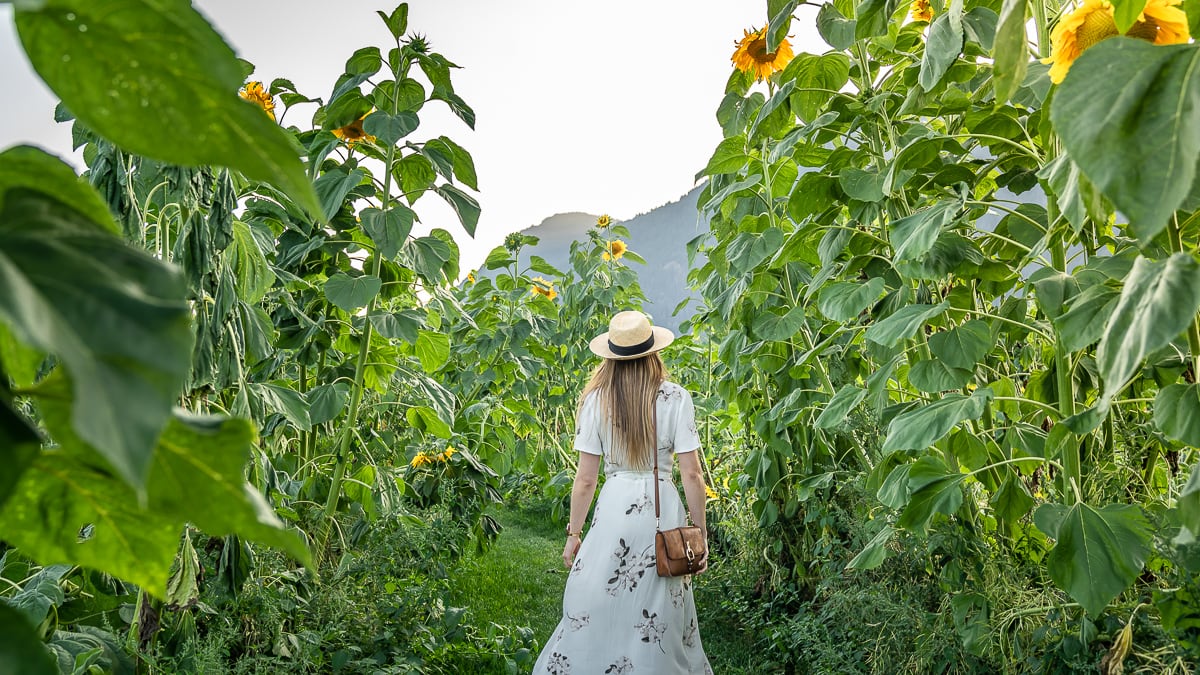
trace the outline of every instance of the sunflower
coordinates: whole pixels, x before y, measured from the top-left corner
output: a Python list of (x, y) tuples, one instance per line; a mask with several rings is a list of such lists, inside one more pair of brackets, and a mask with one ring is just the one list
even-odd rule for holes
[(531, 288), (531, 293), (545, 296), (548, 300), (553, 300), (557, 297), (557, 293), (553, 287), (553, 283), (539, 276), (533, 279), (534, 284)]
[(476, 277), (474, 273), (470, 272), (467, 276), (467, 281), (473, 285), (476, 281)]
[(261, 82), (256, 81), (252, 81), (245, 84), (239, 92), (241, 98), (257, 105), (263, 109), (272, 121), (276, 121), (276, 117), (274, 113), (275, 104), (273, 98), (269, 92), (265, 91)]
[(607, 227), (613, 223), (611, 216), (605, 214), (600, 216), (597, 220), (596, 224), (596, 228), (603, 229)]
[(922, 22), (930, 22), (933, 18), (933, 12), (929, 0), (913, 0), (910, 7), (910, 15), (913, 21)]
[(602, 257), (604, 261), (617, 260), (621, 258), (627, 250), (627, 246), (622, 240), (614, 240), (608, 243), (607, 250)]
[(705, 491), (707, 499), (714, 500), (719, 498), (718, 493), (709, 486), (705, 486)]
[(340, 128), (334, 129), (331, 132), (337, 137), (350, 145), (364, 140), (368, 142), (375, 142), (376, 138), (366, 133), (363, 129), (364, 118), (371, 113), (367, 113), (354, 121)]
[(448, 446), (439, 456), (441, 461), (447, 461), (458, 451), (452, 446)]
[(736, 43), (736, 48), (731, 58), (734, 65), (738, 70), (748, 73), (753, 71), (756, 81), (766, 79), (772, 74), (783, 69), (792, 59), (794, 55), (790, 43), (786, 38), (782, 40), (774, 52), (767, 52), (766, 27), (752, 32), (744, 30), (744, 37)]
[(419, 468), (419, 467), (432, 464), (432, 458), (427, 452), (420, 452), (410, 461), (410, 467), (415, 468)]
[[(1061, 83), (1075, 59), (1085, 50), (1104, 39), (1119, 35), (1115, 22), (1113, 6), (1105, 0), (1084, 0), (1084, 4), (1062, 18), (1052, 34), (1052, 49), (1050, 57), (1041, 61), (1046, 64), (1052, 64), (1049, 74), (1051, 81), (1056, 84)], [(1159, 44), (1177, 44), (1187, 42), (1190, 38), (1186, 16), (1179, 6), (1182, 0), (1149, 0), (1138, 20), (1124, 35)]]

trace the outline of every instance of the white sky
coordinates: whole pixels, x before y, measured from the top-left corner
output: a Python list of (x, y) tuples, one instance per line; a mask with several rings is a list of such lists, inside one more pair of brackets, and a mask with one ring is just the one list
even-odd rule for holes
[[(416, 204), (426, 228), (441, 226), (453, 232), (462, 249), (462, 269), (475, 268), (506, 233), (537, 224), (555, 212), (582, 211), (627, 219), (684, 195), (722, 137), (714, 115), (731, 68), (730, 55), (743, 30), (765, 22), (766, 0), (610, 0), (584, 3), (577, 0), (412, 0), (408, 30), (424, 34), (436, 50), (463, 68), (452, 73), (456, 90), (477, 112), (474, 133), (436, 103), (425, 106), (414, 141), (445, 133), (473, 153), (479, 177), (482, 214), (474, 242), (469, 239), (437, 195), (429, 195)], [(242, 57), (256, 64), (255, 79), (289, 78), (308, 96), (326, 98), (347, 57), (357, 48), (368, 45), (387, 46), (390, 37), (373, 11), (395, 5), (357, 0), (196, 0), (195, 4)], [(69, 126), (52, 122), (55, 99), (31, 70), (16, 38), (11, 6), (0, 5), (0, 116), (0, 148), (31, 142), (64, 157), (70, 154)], [(816, 52), (827, 50), (809, 20), (792, 24), (794, 50)], [(310, 119), (312, 106), (299, 106), (284, 121), (302, 126)]]

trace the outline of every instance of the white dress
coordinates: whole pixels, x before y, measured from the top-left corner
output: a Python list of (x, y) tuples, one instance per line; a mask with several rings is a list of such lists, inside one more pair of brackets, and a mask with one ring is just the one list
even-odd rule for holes
[[(595, 506), (592, 522), (570, 571), (564, 592), (562, 620), (543, 649), (532, 671), (536, 675), (712, 675), (701, 645), (690, 577), (657, 577), (654, 542), (655, 521), (652, 471), (632, 470), (611, 460), (612, 426), (602, 422), (598, 399), (594, 394), (585, 401), (577, 420), (576, 451), (603, 456), (606, 479)], [(690, 393), (675, 383), (662, 383), (657, 402), (657, 441), (660, 475), (661, 528), (667, 529), (686, 524), (686, 511), (671, 478), (674, 454), (697, 451), (700, 445)]]

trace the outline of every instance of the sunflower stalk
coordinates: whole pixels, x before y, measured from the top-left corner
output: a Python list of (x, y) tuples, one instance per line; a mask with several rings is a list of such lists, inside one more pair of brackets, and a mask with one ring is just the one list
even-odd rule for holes
[[(1200, 322), (1200, 316), (1194, 315), (1187, 329), (1187, 336), (1190, 354), (1190, 365), (1193, 376), (1193, 381), (1200, 381)], [(1181, 230), (1179, 225), (1178, 214), (1174, 214), (1168, 223), (1167, 228), (1168, 238), (1173, 252), (1180, 253), (1186, 252), (1183, 245)]]

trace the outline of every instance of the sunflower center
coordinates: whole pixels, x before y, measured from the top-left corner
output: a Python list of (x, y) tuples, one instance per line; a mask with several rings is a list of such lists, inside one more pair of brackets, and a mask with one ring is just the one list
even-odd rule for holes
[(767, 42), (764, 38), (753, 41), (746, 50), (756, 62), (763, 63), (773, 62), (776, 56), (776, 52), (767, 52)]
[(1157, 25), (1153, 18), (1147, 17), (1146, 21), (1140, 21), (1134, 24), (1125, 35), (1131, 37), (1142, 39), (1151, 42), (1156, 40), (1158, 30)]
[(1088, 14), (1076, 32), (1076, 40), (1080, 51), (1085, 50), (1105, 39), (1118, 35), (1114, 20), (1105, 12), (1096, 11)]

